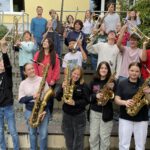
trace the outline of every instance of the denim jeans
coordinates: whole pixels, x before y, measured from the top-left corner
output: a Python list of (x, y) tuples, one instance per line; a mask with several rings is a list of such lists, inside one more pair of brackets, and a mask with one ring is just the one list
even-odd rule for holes
[(6, 144), (4, 134), (4, 118), (6, 119), (8, 126), (9, 131), (12, 137), (13, 144), (14, 150), (19, 150), (19, 143), (18, 134), (16, 129), (15, 116), (13, 108), (13, 106), (8, 106), (4, 107), (0, 107), (0, 150), (6, 150)]
[(96, 54), (90, 54), (90, 58), (91, 64), (93, 70), (96, 70), (97, 66), (98, 59), (98, 55)]
[(37, 150), (38, 148), (37, 139), (37, 135), (39, 132), (39, 140), (40, 150), (47, 150), (47, 144), (48, 130), (49, 116), (50, 114), (48, 109), (47, 111), (43, 121), (41, 123), (37, 128), (31, 128), (28, 122), (29, 122), (29, 118), (32, 112), (28, 110), (26, 110), (25, 113), (25, 118), (26, 120), (29, 133), (30, 143), (30, 150)]
[(64, 132), (65, 142), (66, 142), (67, 150), (83, 150), (84, 146), (84, 134), (86, 122), (85, 112), (82, 113), (74, 116), (69, 115), (65, 113), (63, 113), (62, 130)]

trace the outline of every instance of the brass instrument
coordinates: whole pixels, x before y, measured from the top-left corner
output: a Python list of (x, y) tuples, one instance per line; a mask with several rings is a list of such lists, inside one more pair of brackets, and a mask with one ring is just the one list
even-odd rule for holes
[(48, 70), (50, 66), (49, 64), (44, 68), (44, 72), (42, 80), (40, 84), (40, 86), (38, 90), (38, 92), (40, 95), (35, 101), (31, 116), (30, 115), (29, 122), (30, 126), (33, 128), (34, 128), (38, 127), (42, 120), (41, 119), (40, 114), (42, 114), (43, 113), (48, 101), (49, 101), (50, 97), (54, 95), (54, 93), (51, 87), (48, 91), (47, 89), (47, 91), (44, 95), (43, 100), (42, 97), (42, 93), (44, 89), (45, 85), (46, 78), (48, 73)]
[(66, 103), (67, 103), (71, 100), (72, 100), (74, 88), (75, 86), (74, 82), (71, 83), (71, 72), (68, 62), (67, 65), (65, 72), (65, 78), (66, 86), (64, 87), (62, 100)]
[(141, 87), (139, 87), (138, 91), (136, 93), (132, 98), (133, 99), (135, 103), (134, 102), (134, 106), (127, 107), (126, 110), (128, 115), (133, 116), (137, 115), (137, 114), (144, 105), (149, 105), (150, 103), (150, 101), (145, 98), (145, 93), (144, 95), (143, 89), (148, 86), (149, 86), (150, 82), (150, 77), (148, 78), (147, 78), (144, 82)]
[(141, 30), (130, 21), (127, 21), (128, 24), (130, 24), (131, 32), (132, 34), (136, 34), (142, 41), (143, 39), (149, 42), (150, 41), (150, 37), (146, 36)]
[(103, 97), (99, 99), (97, 99), (97, 104), (103, 106), (105, 106), (109, 100), (114, 98), (114, 92), (111, 90), (113, 89), (111, 89), (107, 86), (108, 84), (113, 82), (115, 79), (115, 77), (116, 73), (115, 73), (113, 74), (112, 74), (107, 82), (104, 86), (102, 90), (100, 91), (103, 95)]
[(72, 52), (75, 53), (77, 51), (77, 47), (79, 40), (82, 40), (83, 39), (82, 32), (80, 32), (75, 44), (74, 45)]
[(108, 14), (107, 12), (102, 18), (100, 14), (98, 17), (95, 25), (95, 29), (97, 29), (96, 33), (95, 33), (89, 34), (91, 35), (87, 38), (86, 42), (89, 43), (90, 43), (92, 39), (96, 37), (100, 31), (100, 28), (103, 23), (105, 18)]

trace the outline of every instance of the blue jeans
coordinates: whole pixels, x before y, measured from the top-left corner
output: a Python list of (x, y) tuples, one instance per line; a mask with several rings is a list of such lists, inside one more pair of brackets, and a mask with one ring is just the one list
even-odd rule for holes
[(47, 112), (44, 118), (44, 119), (38, 127), (39, 128), (31, 128), (28, 122), (29, 120), (30, 114), (31, 116), (31, 111), (27, 110), (25, 112), (25, 118), (26, 120), (29, 133), (30, 141), (30, 150), (36, 150), (38, 149), (37, 138), (37, 133), (39, 133), (39, 140), (40, 150), (47, 150), (47, 145), (48, 129), (49, 118), (50, 114), (48, 109)]
[(4, 119), (5, 117), (8, 124), (8, 128), (10, 133), (12, 137), (13, 144), (14, 150), (19, 150), (19, 143), (18, 134), (16, 129), (15, 116), (13, 106), (8, 106), (4, 107), (0, 107), (0, 149), (2, 150), (6, 150), (6, 144), (4, 134)]
[(98, 56), (97, 54), (90, 54), (90, 58), (91, 64), (93, 70), (96, 70), (97, 66)]

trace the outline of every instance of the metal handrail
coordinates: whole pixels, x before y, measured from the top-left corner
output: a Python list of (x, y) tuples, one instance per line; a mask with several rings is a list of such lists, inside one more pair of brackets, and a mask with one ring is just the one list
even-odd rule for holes
[(26, 26), (26, 30), (29, 30), (29, 14), (28, 14), (25, 12), (24, 11), (20, 12), (2, 12), (1, 10), (0, 15), (1, 17), (2, 15), (2, 24), (5, 24), (7, 26), (6, 24), (8, 24), (4, 22), (4, 17), (8, 16), (12, 16), (12, 17), (16, 16), (20, 16), (21, 18), (21, 23), (18, 24), (22, 24), (22, 32), (26, 31), (25, 30), (25, 24)]

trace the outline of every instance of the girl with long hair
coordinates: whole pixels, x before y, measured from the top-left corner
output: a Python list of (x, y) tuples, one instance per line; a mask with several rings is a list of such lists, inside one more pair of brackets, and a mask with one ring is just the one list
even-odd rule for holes
[[(67, 101), (64, 100), (63, 107), (63, 111), (62, 130), (63, 130), (66, 143), (67, 150), (83, 150), (84, 146), (83, 144), (84, 142), (84, 133), (86, 125), (85, 107), (89, 102), (88, 88), (83, 79), (83, 71), (81, 67), (77, 66), (72, 70), (71, 75), (71, 80), (67, 82), (69, 82), (72, 86), (72, 83), (74, 83), (73, 93), (72, 94), (72, 98), (71, 98)], [(58, 90), (56, 94), (56, 97), (58, 101), (62, 101), (61, 100), (64, 94), (68, 94), (63, 92), (66, 91), (63, 89), (68, 88), (65, 80)]]
[(105, 93), (102, 93), (102, 90), (106, 85), (109, 90), (113, 90), (114, 86), (114, 81), (112, 81), (109, 83), (107, 83), (111, 76), (111, 70), (109, 65), (106, 61), (102, 61), (98, 66), (95, 77), (93, 79), (90, 83), (89, 87), (90, 89), (90, 99), (91, 97), (90, 106), (90, 140), (89, 138), (90, 144), (90, 149), (93, 150), (108, 150), (110, 146), (110, 137), (112, 129), (113, 123), (113, 109), (111, 97), (108, 101), (104, 106), (99, 103), (99, 99), (103, 99)]

